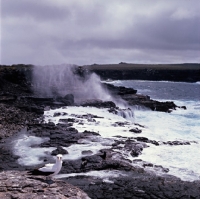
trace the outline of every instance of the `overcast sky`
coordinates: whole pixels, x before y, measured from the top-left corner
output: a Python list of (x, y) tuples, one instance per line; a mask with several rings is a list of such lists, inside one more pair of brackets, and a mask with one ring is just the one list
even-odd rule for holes
[(21, 63), (26, 64), (44, 65), (68, 63), (81, 65), (97, 63), (97, 64), (127, 62), (128, 63), (175, 63), (196, 62), (200, 63), (200, 0), (1, 0), (1, 64), (17, 64)]

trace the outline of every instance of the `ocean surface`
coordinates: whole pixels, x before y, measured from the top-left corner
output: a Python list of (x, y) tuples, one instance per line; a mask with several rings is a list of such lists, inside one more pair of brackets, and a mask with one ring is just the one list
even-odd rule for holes
[(187, 110), (178, 109), (169, 114), (169, 113), (147, 111), (134, 109), (135, 121), (148, 127), (142, 134), (150, 139), (154, 139), (158, 141), (172, 141), (176, 140), (181, 141), (196, 141), (190, 145), (181, 145), (177, 146), (161, 145), (157, 147), (152, 145), (148, 148), (144, 149), (143, 154), (139, 157), (143, 160), (169, 168), (169, 174), (177, 176), (184, 180), (188, 180), (191, 181), (200, 179), (200, 130), (200, 83), (171, 82), (163, 81), (138, 81), (129, 80), (125, 81), (115, 81), (111, 83), (117, 86), (123, 86), (137, 89), (139, 93), (150, 96), (153, 99), (161, 101), (173, 101), (180, 106), (186, 106)]
[[(92, 138), (79, 140), (79, 143), (71, 145), (70, 147), (63, 147), (70, 153), (64, 156), (64, 161), (75, 159), (79, 159), (84, 156), (81, 151), (89, 150), (94, 154), (99, 152), (100, 149), (104, 149), (111, 148), (115, 139), (126, 139), (130, 137), (143, 137), (160, 142), (159, 147), (148, 143), (148, 147), (143, 150), (142, 154), (138, 157), (132, 157), (129, 152), (124, 149), (122, 144), (122, 150), (116, 150), (116, 155), (112, 157), (118, 159), (124, 158), (132, 160), (130, 164), (137, 164), (137, 158), (147, 162), (164, 167), (169, 169), (168, 174), (177, 176), (183, 180), (192, 181), (200, 179), (200, 121), (200, 83), (167, 82), (159, 81), (155, 82), (151, 81), (138, 81), (129, 80), (125, 81), (113, 81), (109, 83), (119, 86), (123, 86), (137, 89), (139, 94), (148, 95), (153, 99), (161, 101), (173, 101), (179, 106), (186, 106), (187, 110), (178, 109), (170, 113), (156, 112), (144, 109), (140, 107), (131, 107), (132, 111), (126, 113), (127, 117), (125, 118), (120, 115), (109, 113), (107, 109), (100, 109), (92, 107), (76, 107), (74, 106), (45, 111), (44, 116), (44, 122), (62, 123), (61, 119), (72, 118), (76, 119), (73, 125), (79, 132), (84, 132), (85, 130), (98, 132), (101, 136), (96, 136)], [(23, 165), (35, 165), (42, 163), (42, 159), (46, 154), (50, 154), (54, 147), (48, 148), (32, 148), (31, 145), (37, 144), (45, 141), (40, 138), (29, 136), (24, 131), (13, 143), (14, 153), (20, 156), (19, 163)], [(169, 141), (189, 141), (191, 145), (166, 145), (161, 143)], [(150, 172), (156, 172), (160, 175), (165, 175), (156, 167), (152, 168), (150, 167), (145, 169)], [(142, 130), (142, 134), (134, 134), (128, 130), (136, 127)], [(58, 178), (68, 177), (68, 174), (59, 174)], [(102, 176), (109, 175), (108, 171), (102, 171)], [(83, 175), (97, 175), (94, 171)], [(94, 119), (88, 115), (96, 115), (100, 117)], [(121, 122), (125, 123), (123, 126), (117, 125)], [(62, 113), (58, 116), (55, 116), (54, 113)], [(137, 123), (145, 127), (136, 125)], [(87, 115), (84, 117), (79, 117), (83, 115)], [(69, 174), (72, 175), (79, 175), (77, 174)]]

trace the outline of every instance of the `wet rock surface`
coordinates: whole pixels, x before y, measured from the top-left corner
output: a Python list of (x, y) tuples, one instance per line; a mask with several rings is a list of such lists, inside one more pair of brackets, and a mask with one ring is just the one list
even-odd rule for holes
[(39, 115), (34, 112), (28, 112), (23, 110), (12, 104), (2, 103), (0, 103), (0, 139), (11, 136), (17, 132), (21, 130), (20, 129), (24, 128), (28, 125), (26, 124), (31, 124), (38, 123), (38, 119)]
[(90, 100), (83, 102), (78, 105), (84, 106), (88, 106), (100, 108), (116, 108), (116, 106), (114, 102), (110, 101), (95, 100)]
[(34, 198), (41, 199), (46, 198), (53, 199), (57, 198), (58, 199), (89, 199), (88, 195), (78, 188), (74, 186), (63, 181), (57, 180), (52, 181), (49, 185), (45, 179), (41, 176), (36, 177), (27, 175), (27, 172), (11, 171), (2, 171), (4, 172), (0, 172), (0, 198), (5, 199), (36, 199)]
[(122, 176), (117, 179), (113, 179), (109, 182), (103, 181), (101, 179), (97, 179), (86, 177), (76, 177), (67, 179), (66, 181), (80, 188), (86, 192), (91, 198), (96, 199), (102, 198), (103, 199), (137, 199), (142, 198), (147, 199), (152, 198), (159, 199), (157, 198), (170, 199), (177, 199), (184, 198), (182, 199), (195, 198), (200, 198), (199, 190), (200, 186), (199, 182), (184, 182), (178, 179), (173, 177), (169, 177), (161, 178), (156, 176), (150, 175), (143, 175), (143, 173), (133, 172), (129, 172), (127, 177)]
[[(47, 137), (50, 139), (49, 140), (45, 142), (40, 144), (40, 147), (57, 147), (57, 150), (54, 152), (56, 153), (60, 151), (63, 151), (61, 147), (64, 146), (66, 147), (71, 145), (77, 143), (79, 139), (86, 137), (87, 137), (87, 135), (85, 136), (77, 131), (75, 128), (71, 127), (71, 123), (67, 124), (69, 123), (55, 125), (54, 123), (48, 123), (46, 124), (41, 124), (29, 125), (28, 128), (30, 130), (30, 134), (39, 137)], [(67, 154), (66, 150), (65, 153)]]

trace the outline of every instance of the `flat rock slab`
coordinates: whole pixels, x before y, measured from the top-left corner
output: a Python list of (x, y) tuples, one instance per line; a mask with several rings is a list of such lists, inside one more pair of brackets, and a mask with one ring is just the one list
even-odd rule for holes
[(47, 198), (50, 199), (90, 199), (87, 194), (78, 188), (65, 182), (57, 180), (50, 184), (46, 183), (44, 178), (41, 176), (36, 176), (38, 177), (27, 175), (27, 173), (26, 172), (14, 171), (4, 171), (0, 173), (0, 198), (5, 199), (36, 199), (34, 198), (41, 199)]

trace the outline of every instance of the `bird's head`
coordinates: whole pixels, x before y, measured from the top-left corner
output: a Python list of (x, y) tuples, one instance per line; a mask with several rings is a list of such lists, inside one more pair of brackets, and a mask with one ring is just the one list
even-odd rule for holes
[(57, 161), (62, 161), (62, 157), (64, 157), (60, 154), (59, 154), (55, 157), (57, 157)]

